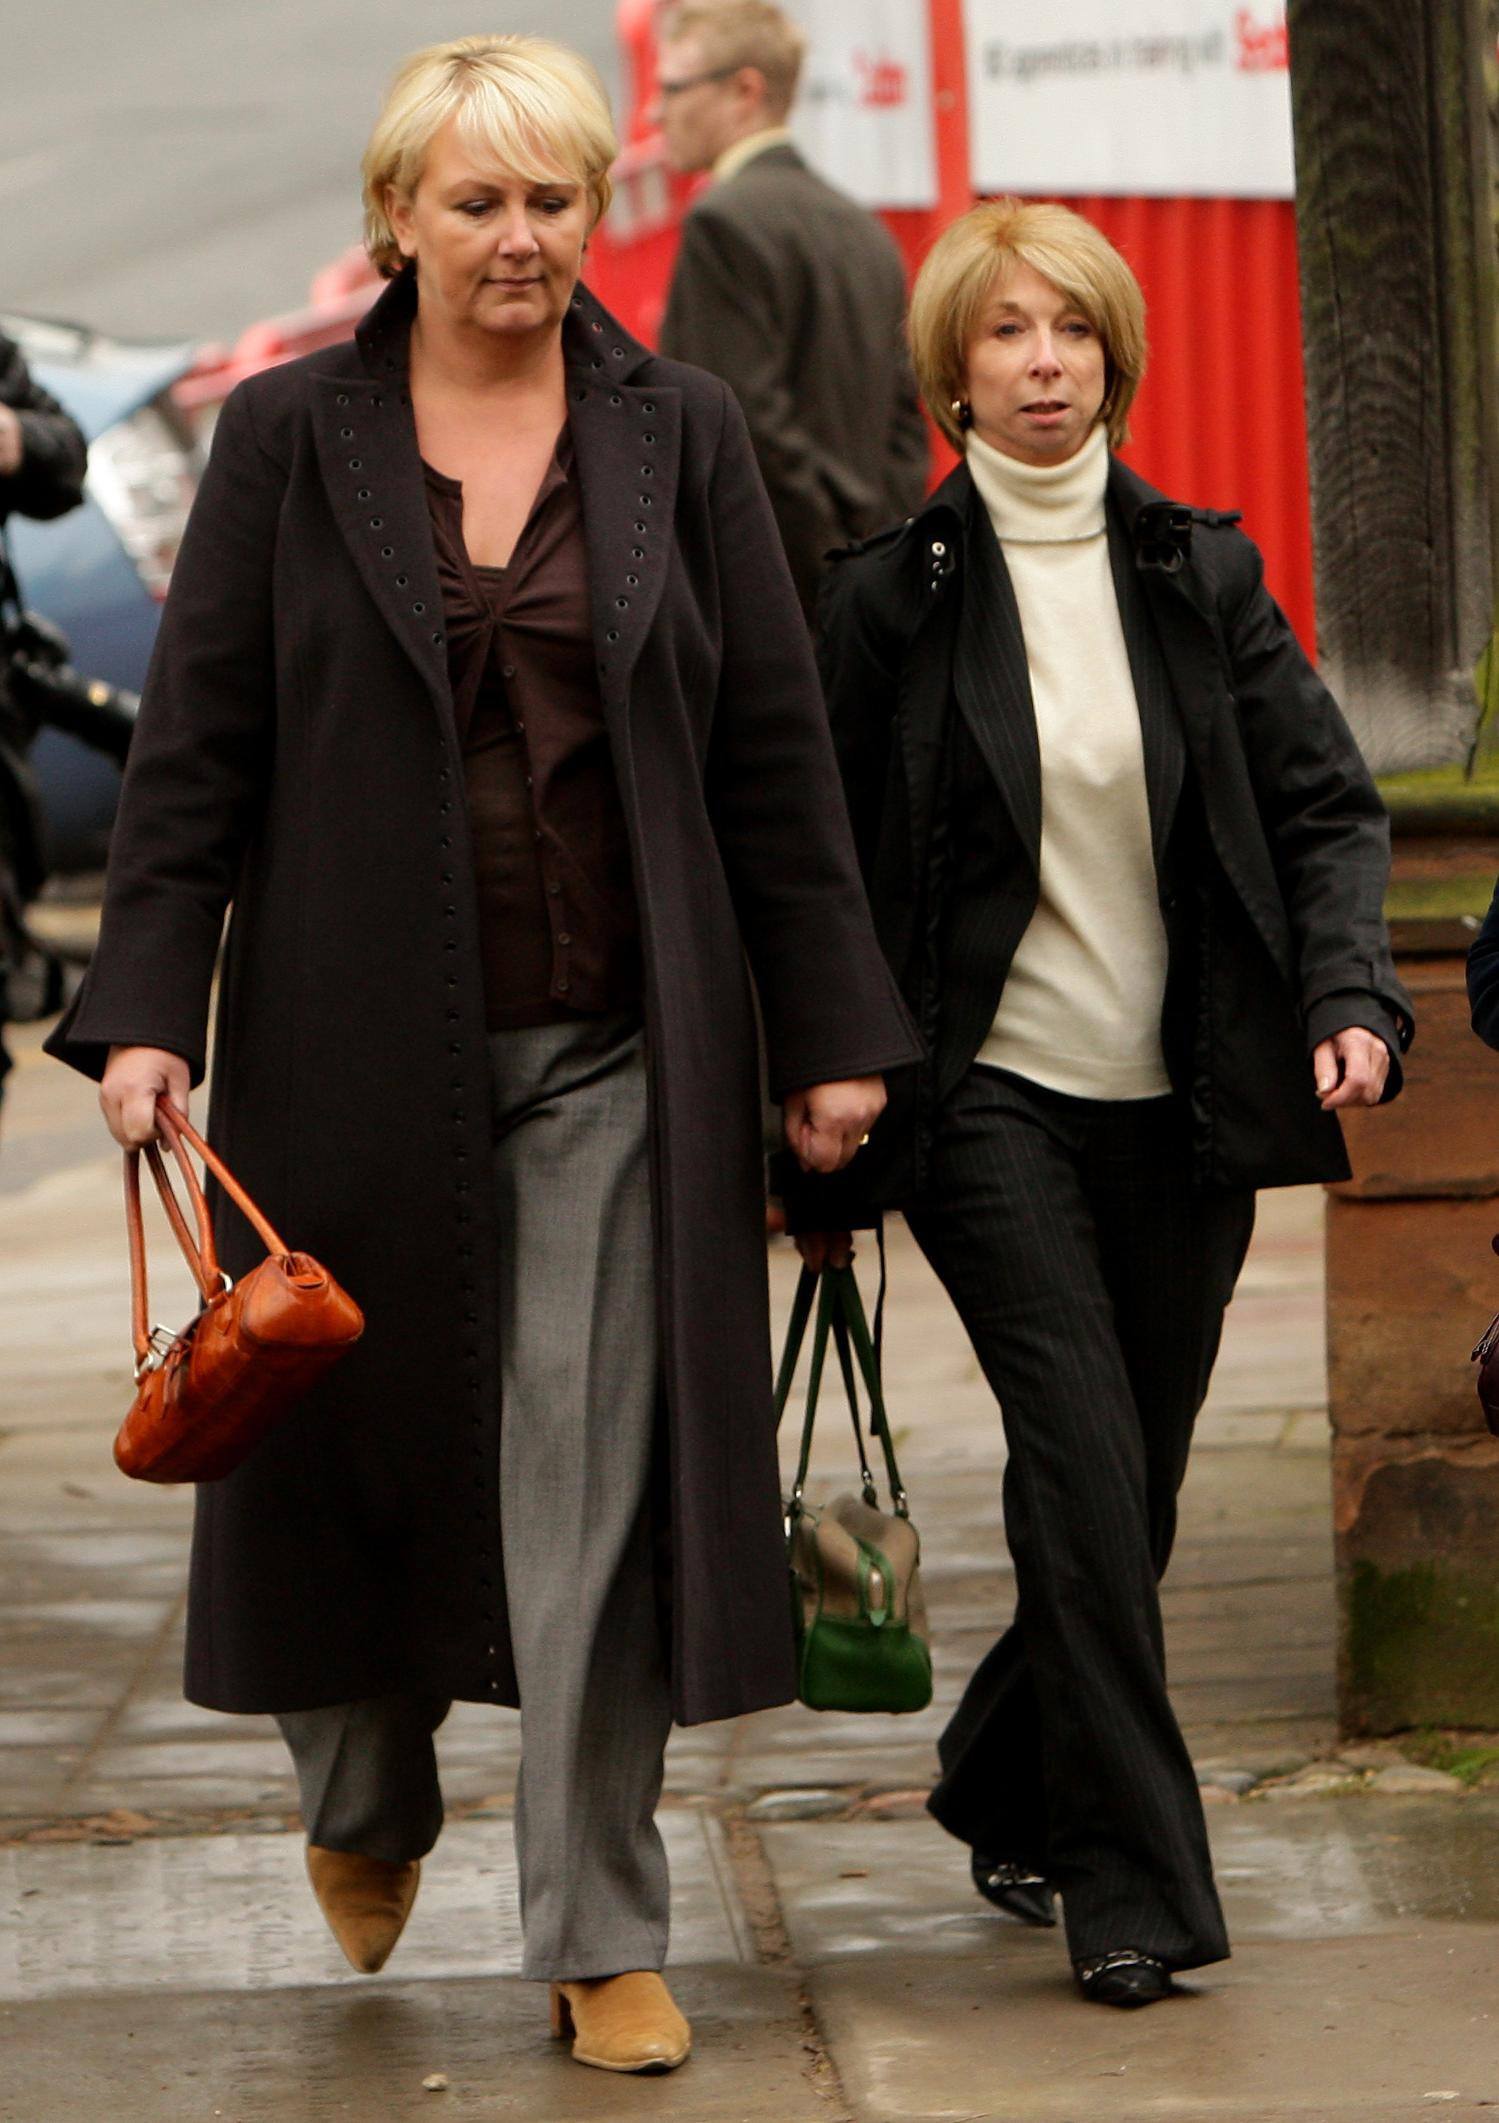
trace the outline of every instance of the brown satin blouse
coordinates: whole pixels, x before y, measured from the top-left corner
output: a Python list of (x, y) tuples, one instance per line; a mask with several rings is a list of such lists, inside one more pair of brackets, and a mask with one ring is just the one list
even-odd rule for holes
[(624, 817), (597, 685), (581, 506), (566, 427), (507, 567), (475, 567), (464, 543), (462, 484), (424, 465), (448, 641), (449, 672), (464, 763), (477, 887), (488, 1028), (503, 1030), (638, 1006), (643, 988), (638, 923)]

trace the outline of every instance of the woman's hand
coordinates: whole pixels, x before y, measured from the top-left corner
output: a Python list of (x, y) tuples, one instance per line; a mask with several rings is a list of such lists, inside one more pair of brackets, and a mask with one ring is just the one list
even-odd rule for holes
[(887, 1103), (883, 1079), (876, 1076), (824, 1083), (789, 1093), (783, 1103), (785, 1138), (804, 1170), (829, 1175), (847, 1164), (865, 1139)]
[(1316, 1093), (1325, 1112), (1355, 1105), (1375, 1106), (1381, 1101), (1389, 1066), (1389, 1051), (1383, 1039), (1364, 1028), (1354, 1025), (1318, 1043), (1312, 1057)]
[(146, 1046), (113, 1046), (100, 1087), (100, 1104), (112, 1136), (126, 1149), (137, 1148), (159, 1137), (155, 1103), (159, 1094), (165, 1091), (174, 1107), (186, 1117), (189, 1109), (190, 1069), (187, 1061), (173, 1052)]
[(835, 1269), (847, 1267), (853, 1259), (852, 1232), (809, 1232), (796, 1235), (794, 1242), (805, 1265), (815, 1273), (820, 1273), (825, 1266)]

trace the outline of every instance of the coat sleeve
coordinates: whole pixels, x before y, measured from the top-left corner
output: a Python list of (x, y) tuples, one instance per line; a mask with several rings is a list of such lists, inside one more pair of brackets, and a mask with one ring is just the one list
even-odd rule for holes
[[(873, 872), (886, 796), (894, 722), (899, 696), (899, 662), (879, 625), (878, 601), (856, 556), (836, 560), (825, 581), (819, 607), (818, 656), (836, 757), (862, 874), (868, 882)], [(879, 1224), (881, 1212), (867, 1196), (861, 1156), (832, 1176), (805, 1172), (789, 1149), (782, 1149), (771, 1160), (771, 1188), (781, 1199), (791, 1233), (869, 1228)]]
[(825, 1081), (869, 1074), (915, 1062), (919, 1045), (878, 943), (859, 874), (806, 627), (781, 550), (742, 416), (728, 392), (710, 489), (711, 522), (720, 592), (722, 663), (706, 776), (709, 807), (762, 1009), (772, 1096)]
[(700, 207), (685, 218), (662, 335), (662, 352), (706, 369), (728, 383), (742, 409), (799, 596), (809, 611), (815, 602), (824, 555), (840, 536), (825, 454), (806, 423), (786, 373), (787, 326), (768, 259), (729, 221)]
[[(1413, 1031), (1413, 1006), (1395, 971), (1383, 910), (1390, 865), (1389, 825), (1384, 805), (1338, 705), (1308, 661), (1264, 583), (1262, 560), (1253, 545), (1233, 534), (1243, 559), (1243, 585), (1226, 612), (1227, 647), (1250, 774), (1281, 887), (1297, 955), (1301, 1006), (1310, 1037), (1362, 1022), (1390, 1037), (1403, 1052)], [(1399, 1069), (1393, 1068), (1387, 1097), (1399, 1086)]]
[(259, 444), (244, 386), (228, 398), (216, 426), (212, 452), (180, 549), (143, 696), (112, 839), (99, 944), (79, 996), (47, 1042), (47, 1052), (98, 1078), (113, 1044), (157, 1045), (188, 1059), (195, 1083), (204, 1075), (209, 998), (217, 950), (240, 861), (271, 774), (274, 693), (272, 571), (283, 475)]
[(55, 518), (81, 503), (88, 450), (82, 431), (61, 405), (32, 378), (18, 346), (0, 333), (0, 401), (19, 415), (22, 439), (22, 461), (16, 472), (0, 478), (0, 521), (12, 513), (43, 520)]
[(1467, 990), (1470, 1003), (1472, 1029), (1490, 1047), (1499, 1048), (1499, 879), (1494, 892), (1482, 926), (1469, 951), (1467, 962)]

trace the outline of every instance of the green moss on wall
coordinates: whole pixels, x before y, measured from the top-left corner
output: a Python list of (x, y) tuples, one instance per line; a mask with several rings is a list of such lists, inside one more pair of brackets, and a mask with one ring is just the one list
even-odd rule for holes
[(1355, 1564), (1344, 1583), (1345, 1721), (1355, 1729), (1387, 1733), (1425, 1725), (1499, 1726), (1499, 1565), (1494, 1577), (1481, 1579), (1433, 1561), (1389, 1572), (1364, 1559)]

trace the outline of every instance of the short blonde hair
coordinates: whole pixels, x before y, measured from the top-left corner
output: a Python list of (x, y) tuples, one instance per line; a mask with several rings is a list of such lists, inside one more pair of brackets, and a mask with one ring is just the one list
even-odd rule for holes
[(727, 73), (747, 66), (760, 72), (766, 83), (766, 106), (778, 116), (785, 116), (794, 100), (806, 49), (806, 36), (781, 8), (764, 0), (686, 0), (669, 10), (659, 38), (663, 44), (689, 36), (699, 41), (709, 71)]
[(1101, 415), (1113, 448), (1128, 439), (1128, 414), (1146, 367), (1145, 305), (1141, 289), (1128, 263), (1096, 227), (1069, 209), (1051, 203), (1027, 203), (1008, 197), (978, 204), (943, 231), (923, 263), (913, 287), (908, 328), (914, 366), (924, 400), (937, 426), (960, 451), (963, 447), (963, 426), (952, 405), (963, 397), (968, 354), (981, 311), (997, 284), (1017, 262), (1028, 264), (1073, 302), (1099, 335), (1105, 354), (1107, 383)]
[(367, 145), (362, 163), (365, 245), (372, 263), (387, 279), (396, 276), (404, 263), (386, 207), (389, 188), (408, 199), (418, 184), (431, 140), (456, 113), (466, 145), (529, 182), (566, 176), (589, 191), (592, 227), (605, 212), (613, 192), (608, 172), (619, 148), (606, 94), (597, 72), (584, 57), (550, 40), (524, 35), (467, 36), (421, 49), (401, 63)]

